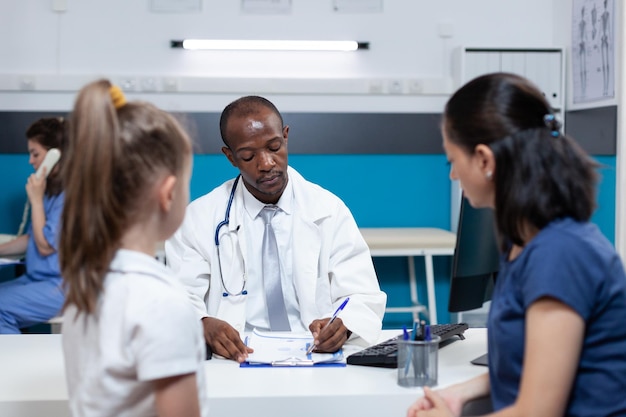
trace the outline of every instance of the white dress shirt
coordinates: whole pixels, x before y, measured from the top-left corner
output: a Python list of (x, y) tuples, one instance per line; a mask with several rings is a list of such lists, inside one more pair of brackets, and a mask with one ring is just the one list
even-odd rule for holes
[[(265, 291), (262, 278), (262, 242), (265, 226), (260, 213), (267, 204), (260, 202), (243, 186), (243, 199), (246, 215), (243, 220), (243, 228), (248, 242), (259, 242), (250, 246), (248, 271), (249, 275), (248, 286), (248, 302), (246, 306), (246, 330), (251, 330), (255, 328), (270, 330)], [(272, 223), (278, 246), (281, 269), (281, 276), (282, 288), (289, 320), (292, 331), (308, 331), (308, 324), (302, 323), (293, 278), (292, 234), (293, 230), (293, 188), (289, 180), (280, 200), (274, 205), (279, 208), (273, 218)]]

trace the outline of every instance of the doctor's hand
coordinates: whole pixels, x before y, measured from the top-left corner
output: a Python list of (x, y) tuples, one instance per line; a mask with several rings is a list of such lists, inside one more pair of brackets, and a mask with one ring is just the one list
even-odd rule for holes
[(214, 354), (243, 363), (247, 358), (249, 353), (254, 351), (245, 345), (241, 339), (240, 334), (228, 323), (219, 319), (210, 317), (206, 317), (202, 319), (205, 340), (210, 347)]
[(309, 325), (309, 329), (313, 335), (315, 347), (314, 351), (319, 352), (334, 352), (341, 348), (347, 340), (349, 335), (348, 330), (342, 322), (341, 318), (337, 317), (328, 327), (327, 324), (330, 320), (330, 318), (320, 319), (315, 320)]

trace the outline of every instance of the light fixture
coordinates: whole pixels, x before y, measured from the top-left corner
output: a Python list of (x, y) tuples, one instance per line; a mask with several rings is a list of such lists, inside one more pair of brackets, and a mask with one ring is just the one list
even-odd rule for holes
[(257, 50), (290, 51), (354, 51), (362, 49), (369, 49), (369, 42), (345, 41), (307, 41), (285, 40), (220, 40), (198, 39), (186, 39), (184, 40), (175, 40), (171, 41), (171, 48), (181, 48), (189, 50)]

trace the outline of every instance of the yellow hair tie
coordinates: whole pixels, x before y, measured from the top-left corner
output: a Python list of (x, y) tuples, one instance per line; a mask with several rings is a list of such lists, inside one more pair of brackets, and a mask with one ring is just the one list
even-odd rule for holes
[(120, 87), (114, 85), (112, 86), (111, 86), (109, 91), (113, 104), (116, 109), (119, 109), (124, 106), (127, 102), (127, 101)]

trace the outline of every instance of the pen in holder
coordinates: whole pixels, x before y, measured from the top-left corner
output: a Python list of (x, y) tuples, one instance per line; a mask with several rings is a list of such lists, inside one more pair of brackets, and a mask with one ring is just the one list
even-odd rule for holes
[[(412, 340), (424, 340), (423, 335), (424, 335), (423, 331), (425, 323), (424, 321), (417, 321), (417, 320), (413, 322), (412, 332), (410, 336)], [(412, 353), (413, 352), (409, 352), (409, 356), (406, 362), (405, 369), (405, 376), (408, 375), (410, 368), (411, 363), (414, 359)], [(408, 334), (405, 332), (404, 336), (404, 340), (409, 340)]]
[[(440, 340), (440, 336), (435, 336), (427, 340), (410, 340), (398, 339), (397, 359), (398, 375), (397, 381), (400, 386), (409, 387), (414, 387), (433, 386), (437, 385), (438, 369), (438, 345)], [(425, 326), (424, 333), (428, 332)]]

